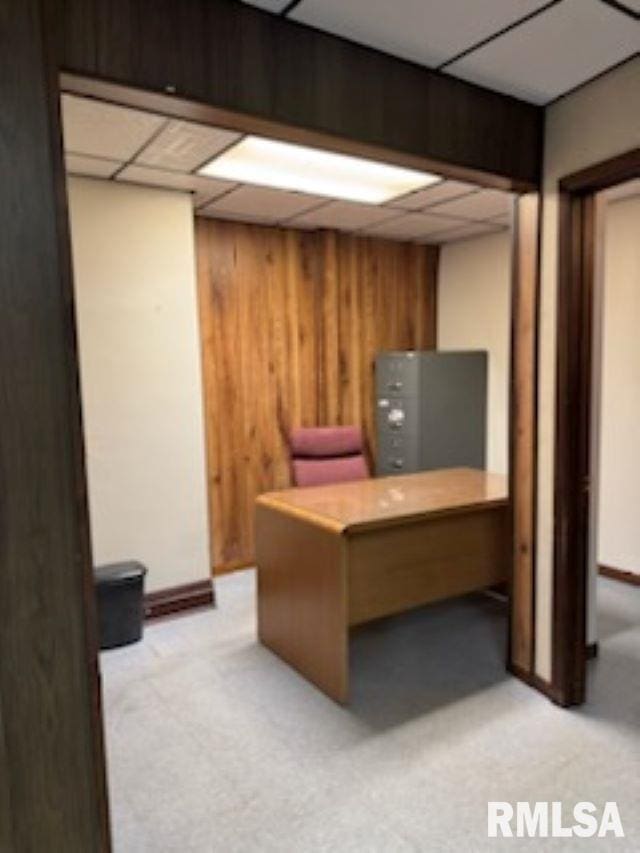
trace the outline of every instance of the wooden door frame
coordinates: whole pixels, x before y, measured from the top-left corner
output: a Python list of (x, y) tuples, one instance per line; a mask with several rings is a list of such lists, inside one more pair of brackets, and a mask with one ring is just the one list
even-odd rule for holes
[(540, 257), (542, 205), (540, 192), (530, 192), (515, 198), (512, 234), (510, 408), (509, 429), (509, 489), (511, 505), (512, 543), (512, 570), (510, 590), (507, 667), (510, 672), (533, 687), (547, 693), (547, 685), (535, 676), (536, 532), (537, 482), (538, 341), (540, 294)]
[(591, 496), (591, 419), (593, 327), (596, 232), (596, 193), (640, 175), (640, 149), (636, 148), (623, 154), (562, 178), (559, 183), (559, 254), (557, 304), (556, 431), (555, 454), (552, 685), (555, 700), (565, 707), (585, 702), (587, 648), (586, 623), (588, 570), (589, 516)]
[(0, 850), (7, 851), (31, 850), (108, 851), (110, 845), (95, 607), (73, 300), (73, 290), (58, 93), (58, 69), (48, 44), (40, 0), (5, 0), (0, 7), (0, 99), (6, 107), (0, 127), (0, 168), (3, 196), (0, 248), (0, 484)]
[[(536, 536), (537, 468), (538, 337), (540, 293), (541, 192), (530, 187), (526, 190), (511, 187), (514, 193), (511, 227), (511, 356), (509, 386), (509, 491), (513, 540), (509, 603), (506, 661), (507, 670), (531, 686), (550, 696), (550, 686), (535, 675)], [(59, 80), (62, 92), (153, 112), (175, 118), (213, 125), (221, 123), (245, 133), (267, 133), (288, 141), (308, 144), (340, 150), (341, 141), (316, 132), (273, 123), (179, 98), (63, 72)], [(344, 139), (345, 150), (357, 156), (382, 156), (390, 162), (404, 163), (404, 157), (396, 151), (376, 149)], [(466, 178), (497, 189), (504, 189), (503, 182), (490, 174), (468, 173)], [(441, 174), (447, 175), (447, 164), (441, 164)]]

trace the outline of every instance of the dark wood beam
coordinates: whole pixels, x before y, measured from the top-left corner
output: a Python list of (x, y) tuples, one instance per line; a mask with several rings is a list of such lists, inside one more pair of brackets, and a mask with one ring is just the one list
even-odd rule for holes
[(68, 72), (109, 81), (155, 93), (171, 92), (180, 97), (231, 111), (413, 156), (434, 164), (440, 163), (502, 178), (506, 185), (524, 190), (537, 188), (540, 174), (543, 112), (540, 108), (376, 51), (232, 0), (62, 0), (52, 21), (61, 67)]
[(95, 637), (92, 632), (93, 594), (81, 427), (65, 197), (55, 70), (45, 62), (39, 0), (4, 0), (0, 7), (0, 102), (4, 105), (0, 127), (0, 178), (2, 189), (0, 240), (0, 616), (0, 848), (4, 851), (100, 851), (109, 846)]

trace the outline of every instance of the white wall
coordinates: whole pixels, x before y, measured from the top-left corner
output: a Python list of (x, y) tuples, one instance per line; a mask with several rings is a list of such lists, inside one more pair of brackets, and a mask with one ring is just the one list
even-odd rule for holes
[(193, 214), (188, 195), (73, 177), (69, 183), (69, 195), (93, 550), (96, 564), (134, 558), (148, 566), (147, 589), (152, 591), (209, 577), (209, 555), (203, 413), (194, 260)]
[(607, 159), (637, 146), (640, 140), (637, 105), (640, 91), (640, 59), (636, 58), (603, 76), (550, 106), (546, 112), (541, 273), (540, 372), (538, 438), (538, 512), (536, 596), (536, 671), (542, 678), (549, 679), (551, 675), (552, 585), (555, 390), (558, 208), (558, 180), (565, 175)]
[(438, 317), (437, 328), (439, 349), (481, 349), (489, 351), (489, 377), (487, 443), (487, 463), (489, 470), (498, 473), (508, 473), (508, 435), (509, 421), (508, 398), (510, 361), (511, 233), (507, 231), (444, 245), (441, 250), (438, 278)]
[(640, 195), (607, 204), (604, 216), (603, 294), (604, 298), (601, 389), (598, 563), (640, 574), (640, 443), (638, 439), (640, 432)]

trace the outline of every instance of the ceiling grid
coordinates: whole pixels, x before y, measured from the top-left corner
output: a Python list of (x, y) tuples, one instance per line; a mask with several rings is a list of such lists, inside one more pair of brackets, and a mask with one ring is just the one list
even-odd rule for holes
[(301, 23), (419, 64), (540, 105), (549, 103), (637, 54), (640, 49), (640, 28), (629, 25), (640, 16), (640, 0), (511, 0), (485, 0), (471, 4), (465, 0), (344, 0), (243, 0), (249, 3)]
[(481, 188), (473, 184), (443, 179), (379, 205), (340, 200), (321, 195), (265, 187), (205, 176), (199, 173), (203, 165), (219, 156), (242, 139), (243, 135), (219, 128), (171, 119), (72, 95), (64, 94), (62, 108), (67, 170), (70, 174), (111, 180), (117, 182), (191, 193), (196, 215), (309, 230), (329, 228), (360, 234), (421, 242), (442, 242), (505, 229), (508, 223), (501, 216), (509, 206), (510, 194)]
[[(68, 173), (191, 193), (196, 214), (304, 229), (328, 228), (418, 242), (444, 242), (508, 228), (512, 195), (459, 181), (443, 180), (380, 204), (366, 204), (307, 193), (270, 188), (199, 174), (203, 166), (243, 140), (244, 134), (65, 94), (62, 106), (66, 164)], [(640, 34), (628, 22), (638, 19), (640, 0), (483, 0), (471, 7), (466, 0), (313, 0), (243, 0), (262, 9), (413, 61), (538, 104), (547, 104), (638, 53)]]

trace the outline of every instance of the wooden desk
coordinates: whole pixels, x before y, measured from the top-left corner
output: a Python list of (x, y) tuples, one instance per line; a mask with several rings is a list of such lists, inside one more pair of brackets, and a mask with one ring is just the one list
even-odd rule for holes
[(256, 549), (258, 572), (258, 634), (262, 642), (337, 702), (348, 700), (348, 644), (350, 627), (434, 601), (485, 588), (507, 579), (509, 562), (507, 487), (504, 477), (470, 469), (450, 469), (263, 494), (256, 501)]

